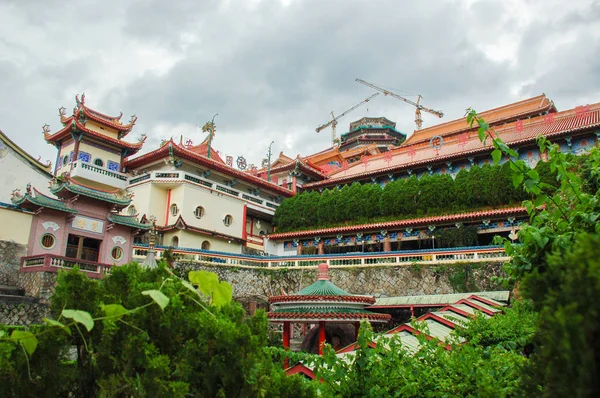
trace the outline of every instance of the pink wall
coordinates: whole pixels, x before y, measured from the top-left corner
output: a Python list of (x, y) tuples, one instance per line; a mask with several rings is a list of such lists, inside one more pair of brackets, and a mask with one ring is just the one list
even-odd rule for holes
[[(73, 203), (73, 207), (78, 211), (78, 216), (87, 217), (104, 221), (103, 232), (99, 233), (72, 228), (72, 221), (75, 215), (49, 209), (44, 209), (38, 214), (33, 217), (27, 255), (51, 254), (65, 257), (68, 235), (71, 234), (101, 240), (98, 263), (123, 265), (131, 260), (133, 243), (133, 230), (128, 227), (115, 224), (108, 230), (110, 223), (107, 219), (111, 208), (109, 204), (79, 196), (79, 199)], [(56, 239), (55, 245), (50, 249), (46, 249), (41, 246), (41, 237), (46, 233), (51, 233)], [(123, 254), (122, 258), (116, 262), (111, 256), (111, 252), (115, 246), (121, 247)], [(44, 228), (44, 222), (55, 222), (59, 228), (55, 231), (51, 228)], [(125, 242), (120, 239), (114, 242), (114, 237), (122, 237)]]

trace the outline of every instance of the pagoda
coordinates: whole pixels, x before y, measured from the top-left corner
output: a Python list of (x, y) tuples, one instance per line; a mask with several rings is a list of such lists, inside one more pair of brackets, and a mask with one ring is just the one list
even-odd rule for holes
[(371, 312), (364, 308), (375, 303), (375, 297), (351, 294), (338, 287), (330, 281), (328, 266), (325, 262), (318, 265), (318, 279), (314, 283), (295, 294), (268, 297), (271, 304), (271, 310), (267, 315), (271, 322), (283, 323), (283, 344), (285, 348), (290, 348), (290, 334), (292, 323), (318, 324), (319, 337), (318, 352), (322, 355), (324, 342), (333, 343), (326, 340), (326, 323), (349, 324), (354, 325), (357, 334), (361, 319), (371, 322), (387, 322), (391, 319), (391, 315)]
[(396, 123), (391, 121), (384, 117), (373, 118), (363, 117), (360, 120), (350, 123), (349, 131), (341, 135), (340, 151), (343, 151), (374, 144), (377, 146), (380, 152), (386, 152), (390, 146), (398, 146), (406, 140), (406, 134), (396, 130)]
[(28, 183), (23, 194), (18, 188), (13, 191), (11, 199), (13, 205), (33, 214), (26, 258), (22, 258), (22, 272), (55, 272), (60, 268), (78, 267), (90, 276), (100, 277), (113, 265), (120, 265), (131, 261), (133, 246), (133, 236), (152, 227), (151, 223), (141, 223), (134, 212), (124, 215), (118, 213), (129, 206), (132, 200), (132, 194), (126, 190), (127, 177), (122, 171), (124, 158), (141, 150), (145, 137), (135, 144), (122, 140), (132, 129), (136, 120), (135, 115), (127, 125), (120, 122), (121, 116), (111, 117), (89, 108), (85, 104), (85, 95), (76, 96), (76, 105), (71, 116), (66, 116), (64, 106), (59, 112), (63, 128), (52, 135), (48, 125), (43, 126), (44, 139), (58, 148), (57, 161), (49, 189), (53, 197), (43, 193)]

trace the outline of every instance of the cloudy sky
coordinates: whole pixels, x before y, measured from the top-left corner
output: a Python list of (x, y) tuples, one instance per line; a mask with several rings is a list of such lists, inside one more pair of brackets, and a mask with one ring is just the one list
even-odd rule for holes
[[(32, 154), (54, 162), (56, 151), (42, 139), (41, 126), (48, 122), (54, 132), (60, 128), (57, 108), (73, 109), (75, 94), (85, 92), (87, 105), (107, 114), (138, 114), (138, 123), (130, 135), (132, 140), (145, 132), (149, 137), (144, 151), (155, 149), (162, 138), (185, 136), (197, 143), (205, 137), (196, 127), (216, 116), (217, 133), (213, 144), (223, 155), (245, 156), (249, 163), (260, 163), (272, 141), (275, 156), (281, 151), (290, 156), (304, 155), (324, 149), (330, 145), (330, 130), (316, 134), (315, 127), (328, 121), (329, 112), (340, 113), (373, 93), (370, 89), (353, 81), (357, 76), (414, 100), (421, 93), (424, 106), (445, 111), (444, 120), (424, 113), (424, 127), (463, 116), (466, 107), (482, 110), (545, 93), (554, 101), (559, 110), (600, 101), (600, 1), (575, 0), (565, 1), (459, 1), (243, 0), (183, 1), (177, 0), (115, 1), (1, 0), (0, 5), (0, 130)], [(414, 108), (400, 101), (382, 95), (340, 120), (337, 133), (345, 132), (350, 122), (364, 116), (385, 116), (397, 122), (397, 128), (410, 135), (414, 129)]]

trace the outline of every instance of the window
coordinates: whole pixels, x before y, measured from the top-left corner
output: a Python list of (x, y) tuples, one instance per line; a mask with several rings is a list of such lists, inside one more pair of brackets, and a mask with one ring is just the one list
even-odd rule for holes
[(179, 210), (176, 204), (172, 204), (170, 207), (170, 211), (172, 216), (176, 216), (178, 214)]
[(52, 249), (54, 246), (56, 242), (55, 237), (51, 234), (43, 234), (40, 241), (42, 247), (46, 249)]
[(210, 250), (210, 246), (211, 246), (209, 241), (206, 240), (202, 242), (201, 249), (204, 250)]
[(199, 206), (195, 209), (194, 213), (195, 217), (199, 219), (203, 217), (204, 215), (204, 208), (200, 206)]
[(65, 256), (71, 258), (96, 262), (98, 261), (101, 241), (97, 239), (90, 238), (69, 234), (67, 242), (67, 246)]
[(69, 158), (66, 154), (63, 159), (63, 166), (66, 166), (68, 164)]
[(177, 236), (174, 236), (171, 240), (171, 247), (176, 248), (177, 248), (179, 244), (179, 240)]
[(103, 167), (104, 166), (104, 162), (100, 158), (96, 158), (94, 161), (94, 165), (99, 167)]
[(137, 211), (134, 205), (130, 205), (127, 210), (127, 213), (131, 216), (133, 216), (137, 214)]
[(116, 172), (119, 172), (120, 170), (120, 164), (116, 162), (109, 160), (108, 163), (108, 170)]
[(232, 224), (233, 220), (233, 217), (230, 215), (226, 215), (224, 219), (223, 220), (224, 225), (227, 227), (228, 227)]
[(122, 259), (123, 255), (123, 251), (121, 247), (116, 246), (112, 249), (111, 254), (112, 259), (118, 261)]

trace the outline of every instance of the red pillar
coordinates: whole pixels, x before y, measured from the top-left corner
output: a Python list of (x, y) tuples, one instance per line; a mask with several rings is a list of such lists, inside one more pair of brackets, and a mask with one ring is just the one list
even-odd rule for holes
[(390, 252), (391, 250), (391, 242), (390, 237), (386, 235), (384, 238), (383, 247), (383, 251), (386, 252)]
[(324, 246), (324, 242), (322, 241), (320, 241), (318, 245), (318, 254), (320, 255), (325, 254)]
[(414, 310), (414, 306), (412, 306), (410, 307), (411, 313), (411, 317), (414, 318), (415, 314)]
[[(243, 206), (243, 210), (242, 229), (242, 239), (247, 240), (247, 215), (247, 206), (245, 203)], [(244, 242), (245, 244), (248, 242)], [(252, 222), (251, 225), (252, 227)]]
[(302, 251), (303, 247), (302, 246), (302, 242), (299, 242), (297, 248), (297, 255), (302, 255)]
[(323, 348), (326, 340), (325, 325), (325, 321), (319, 321), (319, 355), (323, 355)]
[(284, 321), (283, 324), (283, 345), (286, 349), (290, 347), (290, 321)]
[[(289, 349), (290, 345), (290, 321), (284, 321), (283, 326), (283, 345), (285, 349)], [(289, 367), (289, 361), (287, 357), (285, 357), (284, 360), (283, 364), (283, 368), (286, 369)]]

